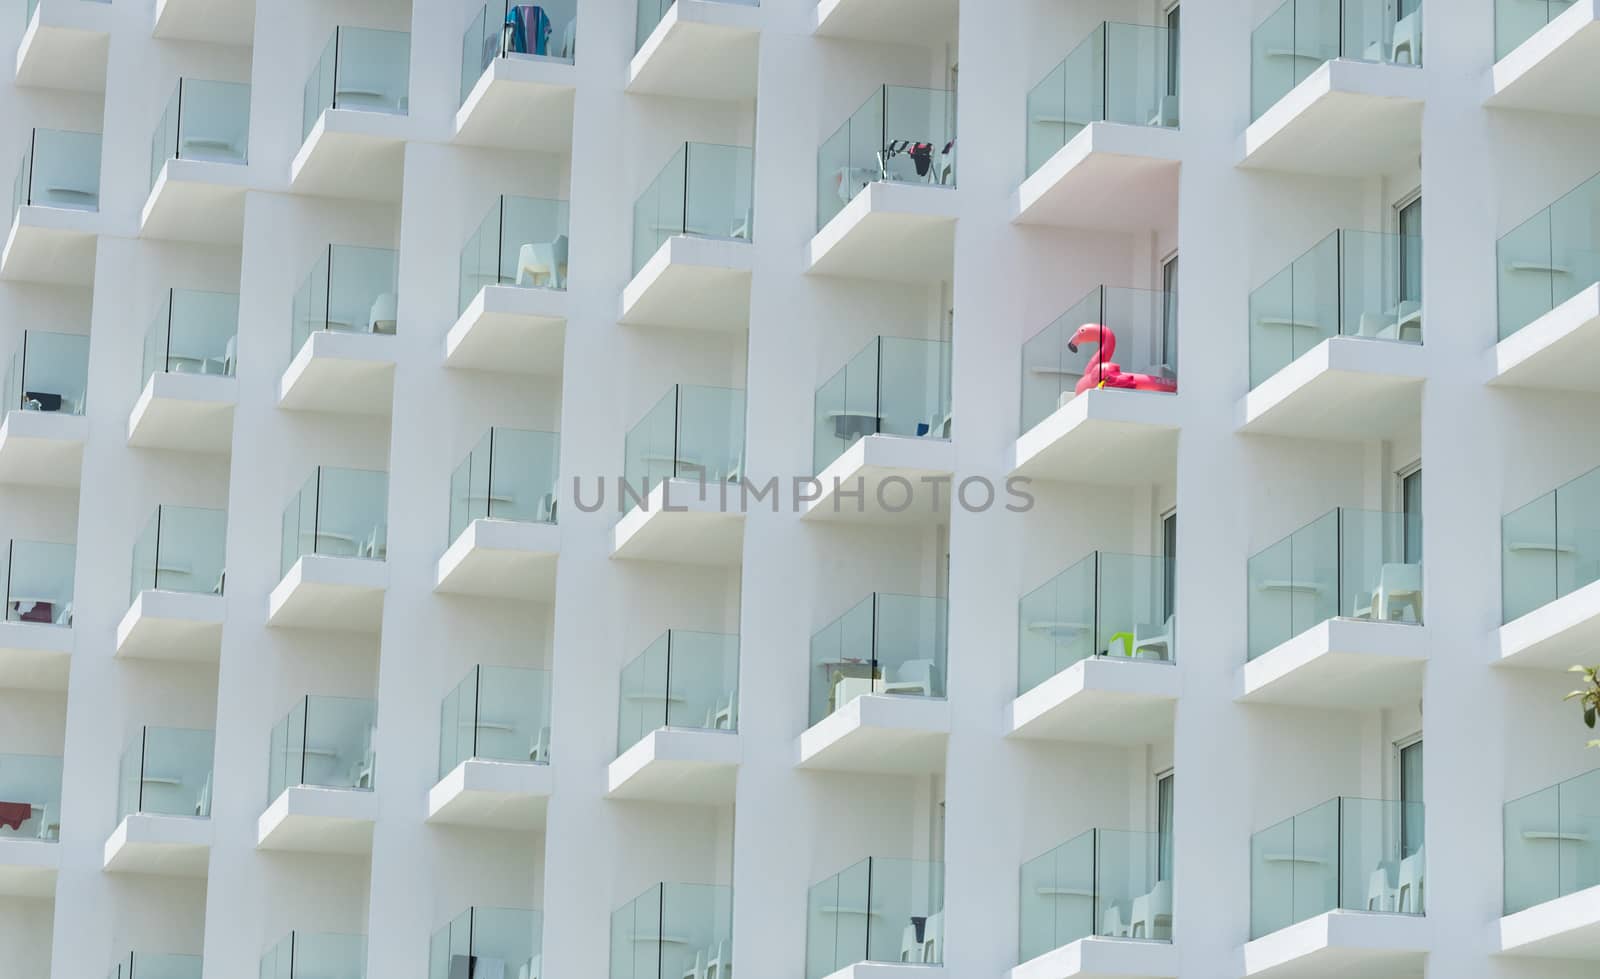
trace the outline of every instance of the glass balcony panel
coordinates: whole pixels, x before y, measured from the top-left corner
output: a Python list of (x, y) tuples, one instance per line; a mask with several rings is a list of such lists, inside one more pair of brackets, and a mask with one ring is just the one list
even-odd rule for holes
[(6, 576), (6, 621), (68, 627), (72, 625), (75, 569), (75, 546), (70, 544), (16, 540), (12, 540), (7, 551)]
[(133, 953), (113, 966), (107, 979), (202, 979), (202, 957), (197, 955), (153, 954)]
[(818, 230), (869, 184), (878, 181), (904, 181), (955, 187), (956, 183), (955, 128), (955, 93), (898, 86), (883, 86), (873, 92), (859, 109), (818, 149)]
[(567, 201), (509, 196), (503, 196), (495, 203), (461, 251), (458, 310), (463, 312), (482, 289), (494, 285), (514, 285), (519, 287), (565, 289), (568, 261), (569, 210)]
[(250, 88), (249, 84), (180, 78), (152, 138), (150, 185), (153, 187), (167, 161), (171, 159), (197, 160), (237, 164), (247, 163), (250, 103)]
[(1097, 287), (1022, 346), (1021, 431), (1026, 432), (1083, 392), (1101, 387), (1160, 393), (1174, 393), (1178, 388), (1175, 306), (1170, 293), (1117, 287)]
[(3, 414), (13, 410), (37, 411), (81, 415), (86, 412), (86, 398), (89, 336), (27, 330), (22, 333), (22, 341), (15, 352), (6, 378)]
[(714, 964), (720, 973), (731, 973), (732, 890), (725, 886), (669, 883), (655, 885), (612, 914), (610, 979), (674, 979), (703, 973)]
[(1157, 833), (1096, 829), (1097, 849), (1094, 884), (1097, 935), (1119, 938), (1126, 931), (1128, 936), (1145, 940), (1171, 940), (1170, 904), (1163, 905), (1163, 900), (1170, 900), (1170, 883), (1164, 892), (1158, 883), (1160, 837)]
[(666, 724), (667, 705), (665, 699), (667, 689), (669, 632), (661, 636), (621, 671), (617, 748), (619, 755), (649, 732)]
[(147, 383), (155, 373), (192, 373), (231, 377), (235, 372), (239, 301), (237, 294), (168, 290), (146, 334), (140, 383)]
[(1575, 893), (1600, 883), (1600, 864), (1585, 833), (1600, 816), (1600, 772), (1566, 781), (1559, 786), (1560, 799), (1557, 848), (1558, 858), (1558, 887), (1560, 895)]
[(869, 858), (812, 887), (808, 897), (807, 979), (820, 979), (857, 962), (907, 962), (923, 964), (942, 964), (943, 938), (943, 863), (904, 859)]
[(683, 233), (685, 222), (685, 208), (683, 189), (687, 168), (687, 146), (673, 154), (656, 178), (636, 202), (634, 208), (634, 236), (632, 268), (635, 275), (668, 237)]
[(624, 668), (621, 674), (617, 752), (618, 756), (655, 729), (664, 727), (737, 731), (738, 636), (673, 630), (663, 635)]
[(409, 106), (410, 34), (403, 32), (341, 26), (337, 28), (303, 89), (302, 140), (307, 137), (324, 111), (332, 108), (405, 115)]
[(1020, 902), (1019, 961), (1023, 962), (1096, 933), (1095, 866), (1095, 831), (1090, 830), (1023, 864), (1020, 873)]
[(223, 595), (226, 528), (226, 510), (171, 506), (160, 506), (135, 543), (130, 601), (144, 590), (161, 590)]
[(1079, 99), (1084, 91), (1082, 73), (1070, 70), (1077, 66), (1077, 51), (1093, 40), (1092, 36), (1040, 80), (1028, 93), (1025, 104), (1027, 127), (1025, 136), (1026, 176), (1030, 176), (1042, 166), (1082, 128), (1082, 123), (1074, 120), (1083, 114), (1076, 112), (1069, 115), (1068, 108), (1069, 77), (1073, 83), (1071, 90)]
[(524, 522), (555, 523), (559, 436), (555, 433), (492, 428), (457, 468), (452, 477), (450, 535), (453, 542), (473, 519), (497, 519)]
[(466, 759), (475, 758), (499, 761), (549, 763), (551, 713), (551, 676), (549, 671), (499, 666), (478, 666), (442, 701), (439, 776), (443, 777)]
[(298, 352), (311, 333), (319, 330), (363, 334), (392, 334), (396, 333), (397, 252), (389, 249), (334, 245), (318, 261), (296, 295), (291, 336), (291, 356)]
[(1095, 651), (1109, 656), (1147, 660), (1170, 660), (1174, 658), (1173, 610), (1167, 606), (1165, 586), (1169, 561), (1160, 557), (1101, 552), (1099, 556), (1099, 584), (1096, 591), (1098, 632)]
[(1569, 8), (1574, 0), (1495, 0), (1494, 6), (1495, 22), (1495, 60), (1503, 58), (1551, 21)]
[(10, 754), (0, 754), (0, 812), (6, 817), (0, 820), (0, 839), (8, 838), (52, 842), (59, 841), (62, 783), (62, 759), (57, 757)]
[[(1562, 789), (1578, 779), (1544, 789), (1508, 803), (1504, 806), (1504, 913), (1510, 915), (1569, 893), (1561, 888), (1564, 876), (1576, 883), (1579, 878), (1576, 858), (1580, 852), (1576, 846), (1569, 850), (1562, 834)], [(1600, 786), (1596, 771), (1580, 777)], [(1600, 883), (1600, 875), (1594, 875), (1589, 884)]]
[(1396, 513), (1343, 509), (1340, 546), (1340, 616), (1420, 623), (1422, 615), (1421, 577), (1421, 562), (1408, 564), (1405, 559), (1405, 538), (1408, 527), (1420, 530), (1420, 516)]
[(210, 731), (147, 727), (139, 731), (124, 752), (122, 763), (123, 779), (119, 790), (118, 811), (119, 820), (133, 813), (196, 817), (210, 817), (213, 771), (214, 733)]
[[(631, 492), (646, 497), (661, 480), (676, 478), (709, 483), (737, 481), (743, 473), (745, 405), (742, 390), (676, 384), (629, 432), (625, 440), (624, 478)], [(626, 504), (629, 510), (635, 504), (630, 497)]]
[(458, 105), (465, 102), (478, 80), (497, 57), (511, 57), (545, 59), (571, 63), (575, 55), (576, 16), (577, 0), (546, 0), (538, 5), (519, 3), (514, 0), (492, 0), (475, 13), (464, 33), (460, 97)]
[(305, 698), (273, 729), (269, 771), (269, 803), (289, 787), (300, 785), (347, 789), (372, 789), (375, 760), (373, 746), (376, 718), (376, 702), (364, 699), (312, 696)]
[(1094, 552), (1022, 598), (1019, 604), (1019, 695), (1031, 689), (1079, 661), (1094, 655), (1169, 661), (1175, 658), (1175, 635), (1165, 587), (1170, 561), (1159, 557)]
[(366, 940), (364, 936), (315, 933), (296, 931), (287, 935), (264, 954), (260, 964), (259, 979), (366, 979)]
[(1499, 338), (1506, 338), (1596, 282), (1600, 280), (1600, 174), (1595, 175), (1499, 239), (1497, 247)]
[(813, 636), (811, 640), (810, 723), (814, 724), (862, 694), (869, 693), (878, 677), (873, 655), (875, 596), (870, 595)]
[(634, 205), (633, 274), (637, 274), (667, 239), (678, 234), (719, 239), (751, 241), (753, 230), (753, 152), (750, 148), (689, 142), (674, 155)]
[(430, 944), (429, 979), (449, 979), (478, 973), (509, 976), (538, 976), (541, 948), (542, 916), (539, 912), (525, 909), (475, 907), (469, 909), (433, 935)]
[(874, 596), (876, 606), (874, 626), (872, 693), (943, 698), (946, 694), (945, 684), (947, 645), (947, 604), (945, 599), (880, 593)]
[(102, 134), (45, 129), (34, 129), (28, 150), (24, 154), (14, 187), (13, 211), (22, 206), (38, 206), (98, 212), (99, 207)]
[(815, 401), (814, 470), (819, 474), (859, 439), (869, 434), (948, 438), (950, 425), (950, 346), (948, 342), (881, 336), (868, 345), (818, 390)]
[(1364, 61), (1418, 65), (1422, 63), (1422, 4), (1408, 1), (1396, 8), (1392, 0), (1287, 0), (1252, 32), (1252, 72), (1251, 119), (1257, 118), (1326, 61), (1341, 57)]
[(1040, 587), (1023, 596), (1019, 603), (1019, 696), (1075, 663), (1095, 654), (1095, 624), (1096, 554), (1091, 554), (1060, 573)]
[(1600, 470), (1592, 470), (1504, 516), (1502, 523), (1502, 588), (1504, 621), (1508, 622), (1600, 579)]
[(1339, 615), (1340, 558), (1340, 517), (1336, 509), (1252, 557), (1247, 564), (1249, 629), (1248, 656), (1252, 660), (1314, 625)]
[(284, 511), (280, 574), (285, 574), (301, 556), (309, 554), (382, 560), (386, 557), (386, 518), (388, 475), (382, 472), (319, 467)]

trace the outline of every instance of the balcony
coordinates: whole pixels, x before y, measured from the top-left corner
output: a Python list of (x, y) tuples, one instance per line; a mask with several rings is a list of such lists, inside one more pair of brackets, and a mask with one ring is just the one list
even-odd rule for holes
[(1600, 214), (1600, 177), (1598, 173), (1499, 239), (1496, 248), (1499, 342), (1494, 349), (1488, 373), (1491, 384), (1542, 389), (1600, 391), (1595, 371), (1600, 370), (1600, 240), (1595, 236), (1596, 216)]
[[(753, 155), (750, 148), (688, 143), (678, 150), (635, 203), (633, 215), (633, 277), (623, 291), (621, 319), (623, 323), (742, 333), (748, 331), (753, 229)], [(724, 0), (715, 0), (705, 6), (725, 6)]]
[(1020, 883), (1019, 965), (1008, 973), (1007, 979), (1088, 979), (1097, 975), (1177, 979), (1178, 953), (1172, 945), (1172, 842), (1168, 835), (1147, 832), (1092, 829), (1021, 865)]
[(429, 822), (508, 830), (535, 830), (543, 828), (552, 784), (550, 765), (551, 676), (549, 671), (484, 665), (475, 666), (441, 704), (438, 781), (427, 794)]
[(805, 979), (864, 979), (878, 972), (858, 969), (868, 963), (913, 963), (924, 967), (913, 972), (928, 979), (944, 979), (944, 870), (942, 862), (870, 857), (809, 888)]
[(937, 47), (953, 37), (958, 11), (957, 0), (817, 0), (814, 16), (814, 31), (818, 36), (928, 47)]
[(1600, 769), (1568, 779), (1504, 805), (1504, 915), (1498, 923), (1498, 950), (1507, 955), (1594, 961), (1600, 958), (1600, 862), (1596, 862), (1594, 831), (1600, 820)]
[[(932, 524), (947, 521), (954, 487), (950, 482), (955, 466), (951, 403), (951, 344), (947, 341), (878, 336), (817, 390), (814, 405), (814, 465), (820, 496), (802, 502), (802, 516), (807, 519)], [(924, 481), (943, 480), (942, 490)]]
[(1425, 361), (1423, 348), (1422, 239), (1364, 231), (1336, 230), (1250, 294), (1249, 374), (1251, 389), (1239, 405), (1240, 430), (1250, 433), (1348, 441), (1390, 440), (1419, 430)]
[(798, 766), (810, 769), (888, 774), (936, 774), (943, 771), (950, 718), (947, 696), (948, 606), (944, 598), (873, 593), (812, 637), (810, 645), (810, 726), (797, 740)]
[(111, 17), (102, 7), (111, 0), (26, 0), (25, 28), (16, 54), (15, 79), (16, 85), (79, 92), (102, 93), (106, 90), (106, 73)]
[(737, 566), (741, 562), (744, 528), (742, 479), (744, 475), (745, 397), (743, 390), (676, 384), (628, 433), (625, 442), (624, 479), (618, 503), (625, 511), (613, 530), (613, 558), (697, 565)]
[(1369, 710), (1418, 701), (1429, 647), (1423, 624), (1423, 567), (1420, 557), (1421, 525), (1419, 516), (1338, 508), (1248, 559), (1248, 661), (1239, 674), (1237, 699), (1244, 702), (1297, 705), (1331, 709)]
[[(13, 184), (12, 222), (0, 261), (0, 279), (75, 286), (92, 286), (96, 264), (96, 243), (103, 221), (99, 213), (101, 151), (101, 134), (34, 129)], [(56, 7), (65, 1), (84, 6), (92, 0), (57, 0)]]
[(1177, 39), (1164, 27), (1103, 22), (1029, 92), (1026, 105), (1026, 177), (1016, 194), (1015, 220), (1020, 223), (1130, 231), (1159, 228), (1176, 222), (1180, 160)]
[(203, 958), (198, 955), (152, 954), (130, 952), (118, 959), (109, 972), (107, 979), (202, 979)]
[(1013, 475), (1091, 484), (1133, 485), (1174, 481), (1181, 403), (1174, 397), (1160, 397), (1178, 392), (1176, 297), (1172, 293), (1099, 286), (1022, 346), (1020, 435), (1015, 447)]
[(195, 41), (240, 47), (252, 45), (253, 40), (254, 18), (250, 16), (253, 0), (156, 0), (152, 37), (165, 40)]
[(1486, 106), (1600, 116), (1600, 18), (1600, 4), (1594, 0), (1495, 0), (1495, 64), (1488, 74)]
[(37, 898), (53, 896), (60, 857), (59, 841), (61, 818), (62, 759), (58, 757), (0, 754), (0, 816), (0, 880), (0, 896)]
[(273, 979), (366, 979), (366, 940), (364, 936), (291, 931), (262, 956), (259, 975)]
[(652, 885), (640, 895), (612, 913), (611, 921), (611, 957), (609, 979), (679, 979), (683, 976), (731, 975), (732, 955), (732, 888), (706, 884), (661, 883)]
[(298, 700), (288, 715), (274, 726), (271, 736), (268, 806), (258, 819), (258, 849), (315, 853), (370, 854), (373, 828), (378, 809), (373, 793), (375, 764), (376, 703), (370, 700), (308, 695)]
[[(957, 97), (951, 92), (888, 85), (877, 88), (866, 101), (818, 150), (817, 232), (808, 245), (807, 269), (810, 273), (899, 282), (928, 283), (952, 279), (957, 199), (944, 191), (956, 188), (955, 114)], [(933, 17), (923, 3), (906, 23)]]
[(11, 539), (0, 554), (4, 561), (5, 615), (0, 624), (0, 687), (45, 690), (66, 690), (74, 639), (72, 627), (74, 590), (75, 550), (73, 545)]
[(279, 582), (269, 596), (269, 625), (376, 634), (380, 629), (388, 574), (386, 562), (388, 476), (384, 472), (317, 467), (283, 512)]
[(143, 726), (123, 753), (120, 765), (117, 826), (104, 845), (103, 866), (106, 871), (181, 877), (205, 878), (212, 844), (211, 811), (213, 778), (214, 732)]
[(239, 302), (238, 295), (173, 289), (167, 291), (146, 334), (142, 367), (143, 389), (128, 419), (128, 443), (133, 446), (199, 453), (230, 455), (237, 393), (236, 367)]
[(472, 17), (463, 36), (460, 103), (455, 115), (455, 141), (459, 144), (563, 154), (570, 150), (576, 80), (574, 65), (578, 0), (548, 0), (539, 7), (543, 23), (528, 24), (529, 15), (539, 16), (511, 0), (490, 0)]
[(1176, 658), (1174, 615), (1174, 562), (1168, 558), (1095, 551), (1023, 597), (1018, 604), (1018, 695), (1008, 709), (1007, 733), (1014, 737), (1127, 745), (1163, 741), (1171, 739), (1180, 678), (1172, 667)]
[(437, 564), (435, 591), (546, 602), (553, 601), (560, 537), (556, 524), (559, 436), (555, 433), (525, 431), (491, 427), (451, 476), (449, 533), (452, 542)]
[(1423, 804), (1337, 797), (1255, 834), (1251, 837), (1251, 940), (1243, 946), (1246, 976), (1401, 974), (1421, 970), (1431, 941), (1424, 918), (1426, 899)]
[(4, 379), (0, 407), (0, 483), (52, 487), (77, 487), (80, 481), (82, 456), (89, 425), (85, 416), (90, 338), (86, 335), (24, 330)]
[(150, 192), (141, 212), (140, 233), (148, 237), (194, 242), (238, 245), (242, 236), (245, 192), (249, 184), (247, 161), (250, 114), (250, 85), (239, 83), (180, 79), (152, 138)]
[(1423, 5), (1419, 0), (1397, 22), (1394, 5), (1386, 0), (1354, 0), (1334, 5), (1322, 0), (1287, 0), (1251, 34), (1251, 123), (1240, 138), (1239, 167), (1343, 177), (1375, 177), (1413, 166), (1420, 154), (1424, 80), (1422, 73), (1413, 69), (1422, 65)]
[(630, 61), (626, 89), (629, 93), (724, 101), (753, 100), (756, 96), (758, 42), (761, 19), (758, 0), (637, 0), (636, 52)]
[(291, 163), (290, 184), (296, 193), (363, 200), (398, 201), (401, 190), (405, 141), (409, 132), (409, 74), (411, 39), (409, 33), (340, 26), (335, 29), (303, 90), (302, 145)]
[(1591, 470), (1507, 514), (1502, 520), (1502, 625), (1498, 631), (1499, 661), (1506, 666), (1564, 671), (1589, 655), (1600, 638), (1600, 552), (1596, 546), (1600, 524), (1600, 470)]
[(732, 805), (741, 752), (738, 737), (739, 636), (669, 630), (624, 668), (620, 678), (617, 757), (609, 766), (608, 797), (697, 805)]
[(567, 314), (568, 234), (568, 205), (566, 201), (501, 196), (463, 248), (460, 261), (458, 318), (446, 336), (445, 363), (451, 367), (554, 376), (561, 375)]
[(116, 656), (187, 662), (218, 662), (225, 609), (224, 576), (227, 515), (225, 510), (160, 505), (134, 544), (130, 604), (117, 629)]
[(524, 979), (536, 979), (542, 974), (542, 912), (524, 909), (481, 907), (470, 907), (433, 935), (430, 942), (428, 979), (454, 979), (479, 973)]
[(392, 412), (397, 306), (398, 255), (394, 250), (330, 244), (295, 295), (291, 327), (291, 360), (278, 385), (278, 404), (284, 409), (389, 416)]

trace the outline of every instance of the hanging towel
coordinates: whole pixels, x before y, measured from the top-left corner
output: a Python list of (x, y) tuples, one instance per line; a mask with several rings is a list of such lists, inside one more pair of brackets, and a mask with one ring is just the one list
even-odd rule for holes
[(511, 31), (510, 52), (547, 56), (552, 28), (549, 17), (541, 6), (532, 4), (515, 4), (508, 10), (506, 22)]
[(20, 831), (22, 825), (30, 819), (32, 814), (32, 805), (25, 802), (8, 802), (0, 801), (0, 828), (8, 828), (14, 831)]

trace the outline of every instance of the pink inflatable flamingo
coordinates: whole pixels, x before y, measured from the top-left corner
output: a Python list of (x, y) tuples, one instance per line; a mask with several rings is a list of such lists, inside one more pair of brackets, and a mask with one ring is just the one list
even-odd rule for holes
[(1077, 353), (1079, 343), (1095, 343), (1099, 347), (1090, 359), (1084, 374), (1075, 387), (1075, 395), (1092, 388), (1105, 387), (1165, 392), (1172, 393), (1177, 391), (1176, 380), (1149, 374), (1125, 372), (1112, 360), (1116, 347), (1116, 335), (1110, 328), (1099, 324), (1085, 324), (1080, 326), (1067, 343), (1068, 350)]

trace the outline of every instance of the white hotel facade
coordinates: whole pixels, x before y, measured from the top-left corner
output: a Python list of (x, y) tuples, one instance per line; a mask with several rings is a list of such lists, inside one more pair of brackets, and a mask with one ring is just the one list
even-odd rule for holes
[[(994, 979), (1296, 977), (1575, 979), (1600, 970), (1600, 768), (1565, 668), (1600, 661), (1600, 12), (1598, 0), (1430, 0), (1358, 0), (595, 0), (3, 0), (0, 49), (16, 56), (0, 95), (0, 176), (16, 176), (0, 268), (0, 588), (0, 976), (13, 979), (725, 979), (758, 979)], [(648, 495), (617, 505), (619, 478)]]

